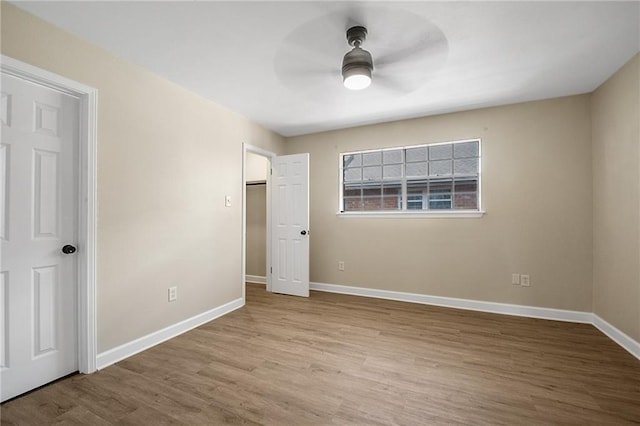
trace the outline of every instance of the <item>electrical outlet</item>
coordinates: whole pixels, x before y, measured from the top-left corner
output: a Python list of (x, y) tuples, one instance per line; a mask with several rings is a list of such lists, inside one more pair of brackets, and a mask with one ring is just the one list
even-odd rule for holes
[(168, 290), (168, 301), (171, 302), (176, 301), (177, 299), (177, 288), (175, 285), (174, 287), (170, 287)]
[(338, 270), (340, 271), (344, 271), (345, 269), (345, 262), (343, 261), (338, 261)]
[(530, 286), (530, 276), (528, 275), (522, 274), (520, 277), (520, 282), (521, 286)]
[(520, 274), (514, 273), (512, 273), (512, 277), (511, 284), (516, 285), (520, 285)]

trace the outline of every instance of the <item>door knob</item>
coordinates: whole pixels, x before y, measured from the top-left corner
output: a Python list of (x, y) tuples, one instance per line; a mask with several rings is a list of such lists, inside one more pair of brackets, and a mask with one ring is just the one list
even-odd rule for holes
[(76, 252), (76, 247), (75, 247), (72, 245), (66, 245), (62, 247), (61, 251), (65, 254), (72, 254)]
[(307, 231), (305, 230), (303, 230), (299, 233), (302, 235), (306, 235), (307, 233)]

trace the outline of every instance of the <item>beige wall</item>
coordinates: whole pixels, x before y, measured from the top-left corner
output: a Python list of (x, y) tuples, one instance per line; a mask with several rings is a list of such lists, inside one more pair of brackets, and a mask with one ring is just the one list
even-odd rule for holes
[(266, 223), (266, 184), (261, 184), (257, 185), (247, 185), (246, 198), (246, 274), (255, 276), (266, 277), (266, 246), (267, 242)]
[[(254, 124), (242, 117), (34, 17), (2, 1), (2, 54), (59, 74), (99, 89), (98, 192), (98, 351), (104, 351), (241, 297), (242, 143), (246, 142), (274, 152), (283, 151), (283, 141), (281, 137)], [(178, 302), (167, 303), (167, 288), (178, 285)], [(232, 196), (232, 208), (224, 208), (224, 198), (227, 194)]]
[(634, 339), (640, 342), (640, 54), (636, 56), (593, 93), (591, 101), (592, 109), (593, 162), (594, 258), (593, 271), (594, 277), (593, 305), (595, 313)]
[(269, 160), (265, 157), (251, 152), (247, 152), (246, 159), (246, 169), (245, 178), (247, 182), (266, 181), (267, 177), (267, 172), (269, 164)]
[[(592, 273), (592, 227), (591, 148), (589, 96), (584, 95), (417, 119), (309, 135), (287, 139), (287, 153), (310, 152), (311, 232), (311, 281), (470, 299), (585, 311), (591, 311)], [(338, 217), (339, 153), (347, 151), (457, 140), (482, 137), (482, 188), (485, 216), (478, 219), (433, 219), (350, 218)], [(510, 285), (513, 272), (531, 274), (530, 288)], [(338, 260), (345, 260), (345, 272), (337, 271)]]

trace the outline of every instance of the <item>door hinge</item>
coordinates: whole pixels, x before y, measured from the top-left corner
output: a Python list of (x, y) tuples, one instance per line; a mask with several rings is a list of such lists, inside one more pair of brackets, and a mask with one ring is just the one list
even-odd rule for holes
[(271, 266), (270, 268), (270, 273), (274, 272), (273, 271), (273, 269)]
[(274, 174), (273, 173), (273, 169), (271, 167), (270, 169), (270, 175)]

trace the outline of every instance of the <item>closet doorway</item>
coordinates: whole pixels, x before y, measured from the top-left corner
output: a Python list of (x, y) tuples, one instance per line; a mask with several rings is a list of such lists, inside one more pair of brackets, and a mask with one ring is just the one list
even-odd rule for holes
[(245, 188), (245, 219), (245, 252), (244, 261), (245, 282), (261, 284), (268, 287), (269, 243), (269, 198), (270, 194), (269, 187), (269, 175), (271, 167), (271, 158), (269, 153), (256, 152), (246, 148), (245, 153), (245, 178), (244, 182)]
[(243, 215), (242, 262), (242, 296), (246, 300), (246, 282), (265, 283), (267, 291), (309, 298), (309, 153), (278, 156), (268, 151), (244, 143), (243, 148)]

